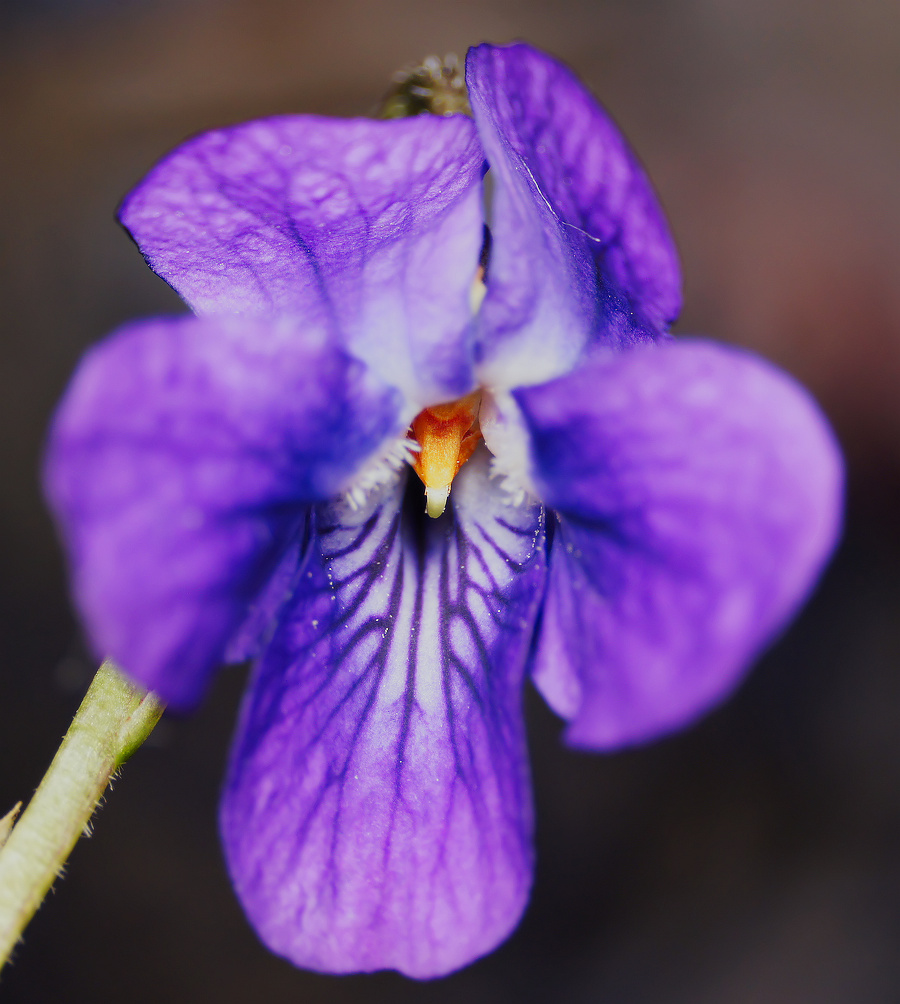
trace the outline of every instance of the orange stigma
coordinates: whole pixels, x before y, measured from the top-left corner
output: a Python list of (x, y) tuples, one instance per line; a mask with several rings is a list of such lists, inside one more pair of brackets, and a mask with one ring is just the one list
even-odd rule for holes
[(478, 420), (481, 393), (477, 391), (456, 401), (425, 408), (412, 422), (410, 436), (421, 446), (412, 465), (425, 486), (427, 515), (436, 518), (444, 511), (453, 479), (460, 468), (471, 456), (482, 437)]

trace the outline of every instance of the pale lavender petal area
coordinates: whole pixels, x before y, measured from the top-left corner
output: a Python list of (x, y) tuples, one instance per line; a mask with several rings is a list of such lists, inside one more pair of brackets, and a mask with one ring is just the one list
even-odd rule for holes
[(470, 291), (482, 242), (481, 197), (482, 154), (471, 119), (424, 116), (404, 121), (336, 120), (307, 116), (286, 116), (259, 120), (202, 134), (170, 153), (127, 198), (119, 214), (152, 268), (172, 285), (198, 313), (293, 313), (316, 325), (331, 325), (351, 351), (405, 392), (419, 407), (455, 397), (472, 390)]
[(524, 389), (515, 394), (532, 437), (533, 472), (545, 502), (557, 512), (548, 589), (534, 665), (534, 681), (552, 706), (571, 722), (566, 738), (578, 747), (609, 748), (646, 740), (681, 726), (723, 698), (735, 686), (750, 661), (804, 601), (837, 540), (842, 498), (842, 462), (831, 432), (811, 397), (787, 375), (749, 353), (691, 340), (644, 348), (591, 363), (548, 385)]
[(543, 382), (571, 368), (582, 349), (595, 340), (612, 347), (626, 347), (659, 337), (680, 312), (681, 277), (676, 250), (649, 180), (615, 124), (568, 68), (524, 43), (505, 47), (482, 45), (468, 51), (467, 78), (473, 112), (496, 185), (491, 223), (493, 237), (488, 293), (481, 310), (484, 383), (505, 387)]
[(442, 975), (489, 951), (508, 935), (525, 907), (532, 873), (532, 809), (522, 716), (522, 678), (545, 577), (543, 511), (536, 505), (511, 506), (488, 473), (488, 456), (483, 449), (463, 468), (455, 483), (448, 511), (436, 521), (425, 516), (422, 488), (400, 482), (357, 513), (338, 503), (318, 508), (314, 537), (291, 609), (258, 667), (243, 710), (223, 802), (221, 825), (231, 875), (249, 917), (268, 947), (303, 967), (338, 973), (394, 968), (418, 979)]
[(335, 346), (329, 334), (286, 317), (275, 319), (182, 317), (130, 324), (87, 353), (55, 415), (45, 466), (46, 493), (68, 547), (74, 597), (97, 655), (113, 657), (129, 674), (179, 709), (194, 705), (234, 635), (245, 651), (264, 630), (273, 631), (275, 614), (291, 588), (311, 503), (334, 496), (390, 435), (402, 434), (399, 396)]

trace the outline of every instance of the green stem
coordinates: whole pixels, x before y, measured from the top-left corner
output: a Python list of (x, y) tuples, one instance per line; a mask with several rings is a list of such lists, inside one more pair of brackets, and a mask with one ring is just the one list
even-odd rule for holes
[(80, 834), (89, 832), (89, 821), (112, 776), (149, 735), (164, 709), (155, 696), (134, 687), (108, 659), (101, 665), (59, 749), (32, 800), (0, 849), (0, 968), (5, 964), (27, 925), (63, 867)]

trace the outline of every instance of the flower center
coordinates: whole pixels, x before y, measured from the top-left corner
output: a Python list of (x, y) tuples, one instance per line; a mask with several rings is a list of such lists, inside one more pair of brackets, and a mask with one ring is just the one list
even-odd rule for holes
[(469, 459), (482, 438), (478, 417), (481, 401), (481, 392), (477, 391), (458, 400), (425, 408), (413, 421), (408, 435), (421, 446), (411, 465), (425, 485), (426, 511), (429, 516), (436, 518), (444, 511), (453, 479), (463, 464)]

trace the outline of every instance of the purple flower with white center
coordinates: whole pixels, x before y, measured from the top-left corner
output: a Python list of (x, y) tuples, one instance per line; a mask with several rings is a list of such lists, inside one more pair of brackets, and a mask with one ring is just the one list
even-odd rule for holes
[[(74, 594), (94, 646), (179, 710), (194, 707), (221, 663), (255, 657), (223, 796), (221, 828), (231, 875), (249, 918), (270, 948), (301, 966), (334, 973), (394, 968), (419, 979), (444, 974), (491, 950), (512, 931), (526, 903), (532, 875), (532, 812), (520, 693), (527, 674), (568, 725), (567, 741), (586, 749), (611, 749), (651, 739), (689, 722), (732, 691), (748, 663), (804, 600), (837, 538), (842, 480), (839, 452), (815, 404), (790, 378), (748, 353), (666, 334), (680, 307), (677, 257), (649, 182), (614, 125), (567, 69), (527, 45), (471, 49), (465, 72), (474, 118), (423, 116), (390, 122), (284, 116), (211, 132), (189, 141), (160, 163), (126, 201), (121, 217), (150, 264), (197, 313), (128, 325), (87, 354), (55, 418), (46, 465), (47, 491), (69, 550)], [(463, 408), (466, 444), (455, 481), (429, 483), (429, 518), (417, 471), (437, 455), (426, 439)], [(481, 282), (484, 166), (494, 178), (487, 274)]]

